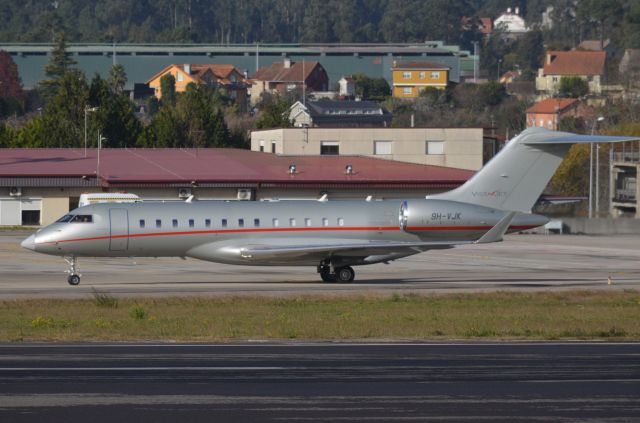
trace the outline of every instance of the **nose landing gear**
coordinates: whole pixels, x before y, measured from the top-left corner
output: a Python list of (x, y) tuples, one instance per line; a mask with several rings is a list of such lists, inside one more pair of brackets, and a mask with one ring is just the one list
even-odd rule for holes
[(71, 256), (70, 258), (64, 257), (64, 259), (69, 265), (69, 270), (65, 271), (69, 274), (67, 281), (70, 285), (75, 286), (79, 284), (82, 276), (78, 273), (77, 269), (76, 256)]

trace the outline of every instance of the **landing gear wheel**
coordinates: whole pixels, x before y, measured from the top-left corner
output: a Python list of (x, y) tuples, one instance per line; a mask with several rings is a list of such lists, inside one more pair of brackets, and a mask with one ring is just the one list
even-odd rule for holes
[(68, 283), (71, 285), (75, 286), (79, 284), (80, 282), (80, 276), (76, 274), (73, 274), (68, 276)]
[(322, 280), (325, 282), (331, 283), (336, 281), (336, 277), (335, 274), (331, 274), (330, 270), (331, 269), (327, 267), (320, 270), (320, 275)]
[(353, 281), (355, 277), (355, 273), (353, 269), (349, 266), (344, 266), (346, 267), (337, 268), (335, 272), (335, 279), (339, 282), (344, 283), (348, 283)]

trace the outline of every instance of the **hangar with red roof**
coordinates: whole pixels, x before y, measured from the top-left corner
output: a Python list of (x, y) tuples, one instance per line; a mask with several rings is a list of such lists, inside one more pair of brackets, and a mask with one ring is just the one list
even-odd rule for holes
[(409, 163), (359, 156), (285, 156), (238, 149), (91, 149), (86, 152), (82, 149), (1, 149), (0, 154), (0, 225), (46, 225), (77, 206), (80, 195), (84, 193), (113, 192), (128, 192), (137, 194), (144, 200), (183, 201), (192, 194), (197, 200), (258, 200), (315, 199), (327, 194), (329, 200), (351, 198), (420, 198), (427, 194), (448, 190), (463, 184), (475, 172), (467, 170)]

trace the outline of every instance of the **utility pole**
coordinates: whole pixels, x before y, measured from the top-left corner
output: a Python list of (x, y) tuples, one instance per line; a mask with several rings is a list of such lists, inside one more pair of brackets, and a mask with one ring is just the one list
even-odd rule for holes
[[(589, 212), (588, 214), (589, 218), (593, 218), (593, 160), (594, 144), (590, 142), (590, 161), (589, 184)], [(597, 123), (604, 120), (604, 116), (600, 116), (593, 121), (591, 132), (591, 135), (594, 135), (595, 130)]]
[(479, 73), (478, 58), (478, 41), (473, 41), (474, 49), (474, 83), (477, 83), (478, 73)]
[(85, 105), (84, 112), (84, 156), (86, 159), (87, 155), (87, 116), (88, 112), (94, 112), (99, 109), (97, 108), (99, 107), (93, 107), (91, 108), (87, 105)]

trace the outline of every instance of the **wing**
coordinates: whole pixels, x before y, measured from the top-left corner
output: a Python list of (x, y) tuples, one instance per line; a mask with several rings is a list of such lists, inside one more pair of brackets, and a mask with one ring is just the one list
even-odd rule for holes
[(401, 242), (393, 241), (376, 241), (352, 239), (303, 238), (299, 239), (261, 238), (254, 240), (236, 240), (205, 244), (194, 248), (188, 252), (187, 256), (204, 260), (235, 264), (278, 265), (299, 265), (316, 264), (325, 259), (337, 259), (354, 264), (369, 264), (397, 259), (432, 249), (445, 249), (460, 245), (472, 243), (472, 241)]

